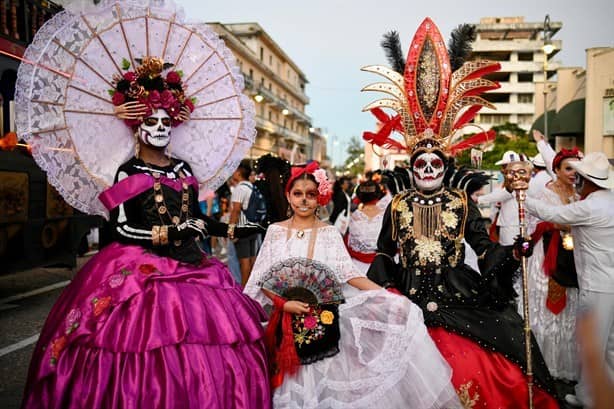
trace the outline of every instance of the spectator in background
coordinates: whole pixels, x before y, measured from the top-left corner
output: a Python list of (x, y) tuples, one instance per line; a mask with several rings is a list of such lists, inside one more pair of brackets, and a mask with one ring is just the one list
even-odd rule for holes
[[(248, 181), (252, 170), (247, 162), (243, 161), (232, 175), (232, 179), (235, 185), (232, 192), (230, 208), (230, 217), (229, 224), (234, 224), (239, 227), (248, 226), (248, 221), (245, 212), (248, 208), (250, 199), (254, 188), (252, 183)], [(241, 284), (245, 285), (249, 277), (258, 252), (259, 234), (255, 234), (235, 241), (235, 246), (240, 265), (241, 275)]]
[(349, 223), (351, 200), (347, 192), (350, 187), (350, 179), (343, 176), (335, 181), (333, 188), (333, 209), (328, 221), (337, 227), (342, 235), (346, 233)]
[[(574, 260), (578, 277), (579, 293), (579, 311), (591, 310), (595, 313), (598, 341), (602, 349), (598, 353), (599, 358), (604, 361), (610, 379), (614, 378), (614, 252), (611, 247), (614, 242), (614, 194), (614, 173), (605, 154), (599, 152), (587, 154), (581, 161), (571, 162), (571, 166), (576, 170), (576, 190), (581, 200), (567, 205), (553, 206), (528, 196), (526, 203), (526, 209), (542, 220), (570, 226), (574, 241)], [(573, 405), (591, 406), (594, 400), (587, 386), (587, 372), (581, 368), (579, 381), (575, 388), (576, 395), (567, 395), (564, 400)]]

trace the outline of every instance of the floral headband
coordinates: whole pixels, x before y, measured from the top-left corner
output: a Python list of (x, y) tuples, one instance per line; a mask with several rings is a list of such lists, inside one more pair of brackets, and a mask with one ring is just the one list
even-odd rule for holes
[(569, 149), (562, 148), (555, 156), (552, 163), (552, 169), (553, 171), (560, 166), (561, 162), (565, 159), (574, 158), (578, 159), (582, 159), (583, 155), (581, 151), (577, 147), (573, 147), (575, 148)]
[(116, 108), (116, 115), (131, 127), (138, 126), (157, 109), (164, 109), (172, 119), (172, 126), (176, 127), (186, 121), (194, 110), (195, 98), (187, 98), (185, 94), (185, 87), (182, 83), (182, 72), (173, 70), (167, 72), (166, 76), (162, 77), (162, 72), (171, 68), (174, 64), (166, 63), (160, 58), (154, 57), (147, 57), (135, 60), (140, 64), (134, 71), (130, 71), (130, 62), (124, 58), (122, 67), (125, 71), (122, 76), (116, 75), (113, 79), (114, 88), (108, 91), (112, 97), (112, 101)]
[(285, 193), (288, 193), (294, 181), (305, 174), (312, 174), (314, 177), (318, 186), (318, 198), (317, 198), (319, 205), (323, 206), (329, 203), (332, 196), (332, 183), (329, 181), (325, 170), (320, 168), (318, 162), (314, 161), (305, 166), (291, 168), (291, 175), (286, 185)]

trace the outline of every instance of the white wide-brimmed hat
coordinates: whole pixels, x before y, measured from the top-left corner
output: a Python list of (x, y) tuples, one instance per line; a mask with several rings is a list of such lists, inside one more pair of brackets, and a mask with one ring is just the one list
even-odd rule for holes
[(497, 161), (494, 165), (506, 165), (510, 163), (517, 162), (524, 162), (528, 161), (527, 157), (523, 154), (519, 154), (514, 151), (506, 151), (503, 155), (501, 160)]
[(603, 188), (610, 189), (614, 189), (614, 171), (611, 166), (606, 155), (602, 152), (593, 152), (586, 155), (582, 160), (570, 162), (569, 165), (575, 169), (578, 173), (598, 186)]
[(533, 165), (537, 167), (546, 168), (546, 164), (541, 153), (539, 153), (530, 159)]

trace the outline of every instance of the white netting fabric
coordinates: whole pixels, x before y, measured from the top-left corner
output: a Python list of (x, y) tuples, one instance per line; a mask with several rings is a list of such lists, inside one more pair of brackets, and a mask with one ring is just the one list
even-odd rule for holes
[(171, 154), (190, 163), (202, 189), (215, 189), (231, 175), (255, 139), (255, 112), (253, 102), (243, 94), (243, 78), (234, 56), (214, 31), (204, 24), (188, 24), (183, 22), (183, 14), (173, 3), (153, 0), (138, 2), (107, 0), (97, 7), (86, 7), (81, 13), (61, 12), (48, 21), (39, 31), (23, 57), (31, 64), (20, 64), (16, 87), (16, 123), (18, 134), (32, 146), (33, 155), (40, 167), (46, 171), (51, 184), (55, 186), (69, 204), (86, 213), (107, 216), (107, 212), (98, 199), (100, 192), (111, 185), (118, 166), (134, 154), (134, 141), (131, 129), (113, 115), (113, 106), (109, 92), (113, 75), (122, 73), (122, 60), (127, 59), (134, 68), (136, 59), (149, 55), (159, 57), (176, 65), (172, 69), (184, 71), (183, 81), (187, 96), (197, 99), (191, 120), (172, 130)]

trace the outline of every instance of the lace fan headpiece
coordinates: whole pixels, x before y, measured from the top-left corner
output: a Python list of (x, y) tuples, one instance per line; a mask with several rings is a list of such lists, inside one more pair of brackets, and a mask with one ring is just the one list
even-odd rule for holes
[[(430, 18), (425, 18), (415, 34), (408, 53), (406, 63), (400, 56), (400, 44), (397, 33), (390, 33), (383, 44), (389, 56), (393, 55), (393, 68), (377, 65), (366, 66), (361, 70), (377, 74), (385, 78), (390, 82), (378, 82), (365, 86), (361, 91), (374, 91), (386, 93), (389, 97), (376, 100), (365, 107), (362, 111), (371, 111), (382, 125), (377, 133), (366, 132), (362, 135), (366, 141), (384, 148), (394, 148), (409, 152), (412, 156), (421, 151), (438, 151), (447, 156), (452, 155), (459, 143), (467, 145), (458, 131), (472, 119), (482, 107), (495, 108), (492, 104), (479, 96), (483, 92), (499, 88), (498, 83), (482, 78), (482, 76), (500, 69), (500, 63), (488, 61), (468, 61), (457, 67), (451, 65), (451, 57), (456, 64), (459, 57), (454, 53), (449, 53), (437, 27)], [(475, 136), (472, 143), (482, 143), (494, 137), (493, 131)], [(393, 139), (391, 134), (395, 131), (403, 135), (404, 141)], [(384, 107), (396, 111), (397, 115), (389, 116), (383, 111)], [(466, 30), (470, 26), (458, 26)], [(453, 35), (452, 45), (456, 40)]]

